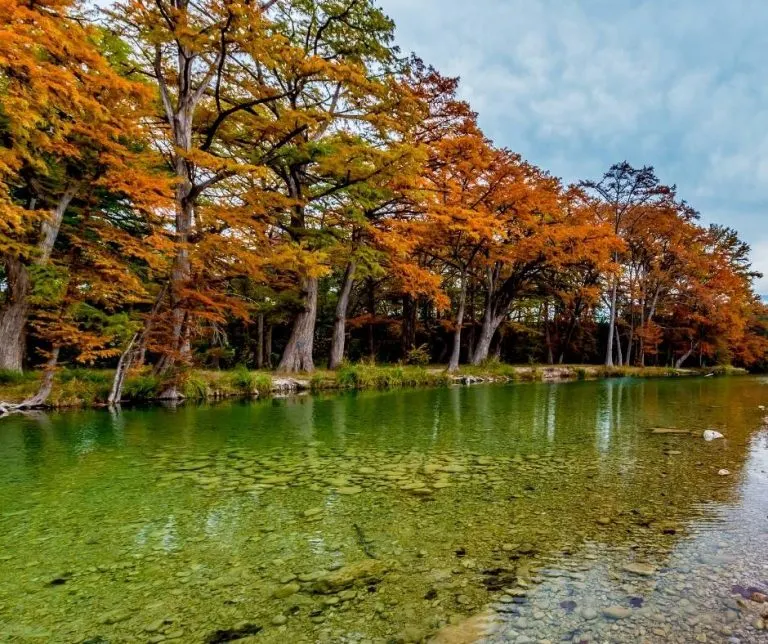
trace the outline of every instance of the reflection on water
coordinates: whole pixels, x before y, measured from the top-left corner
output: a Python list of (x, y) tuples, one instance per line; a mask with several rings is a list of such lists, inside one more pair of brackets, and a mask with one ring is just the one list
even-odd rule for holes
[[(16, 417), (0, 422), (0, 639), (23, 642), (223, 641), (240, 637), (266, 642), (415, 642), (434, 637), (440, 642), (637, 641), (764, 641), (768, 556), (765, 539), (768, 516), (768, 436), (758, 407), (768, 401), (767, 381), (757, 378), (680, 380), (621, 380), (560, 384), (534, 384), (310, 397), (218, 406), (71, 412), (33, 418)], [(707, 444), (700, 436), (707, 427), (723, 432), (727, 439)]]

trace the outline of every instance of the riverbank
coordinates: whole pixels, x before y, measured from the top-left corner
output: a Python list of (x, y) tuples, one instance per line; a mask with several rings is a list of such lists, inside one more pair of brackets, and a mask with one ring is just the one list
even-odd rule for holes
[[(437, 387), (486, 383), (586, 380), (621, 377), (655, 378), (745, 374), (744, 370), (728, 367), (700, 369), (682, 369), (655, 367), (608, 367), (593, 365), (513, 365), (495, 363), (481, 366), (464, 366), (457, 373), (448, 374), (443, 366), (349, 365), (336, 371), (320, 370), (305, 376), (289, 375), (265, 371), (250, 371), (244, 368), (229, 370), (191, 370), (183, 379), (182, 389), (185, 399), (198, 401), (277, 396), (309, 392), (398, 388)], [(113, 370), (65, 369), (57, 373), (48, 406), (54, 408), (105, 406), (114, 374)], [(0, 371), (0, 401), (13, 403), (20, 402), (34, 393), (40, 385), (41, 372), (34, 371), (21, 374)], [(158, 401), (167, 384), (147, 371), (128, 378), (124, 391), (124, 402), (131, 403)]]

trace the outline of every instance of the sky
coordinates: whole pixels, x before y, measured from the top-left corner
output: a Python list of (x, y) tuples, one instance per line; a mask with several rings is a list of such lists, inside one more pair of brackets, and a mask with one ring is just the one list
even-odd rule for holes
[(715, 222), (735, 228), (751, 246), (754, 267), (767, 275), (756, 285), (760, 293), (768, 294), (768, 50), (768, 2), (761, 0), (378, 0), (379, 5), (397, 24), (397, 42), (406, 53), (412, 51), (445, 75), (462, 77), (461, 96), (472, 104), (487, 135), (500, 145), (521, 153), (525, 158), (569, 182), (585, 178), (598, 178), (613, 163), (625, 160), (636, 166), (653, 165), (662, 183), (678, 185), (678, 194), (699, 211), (705, 223)]

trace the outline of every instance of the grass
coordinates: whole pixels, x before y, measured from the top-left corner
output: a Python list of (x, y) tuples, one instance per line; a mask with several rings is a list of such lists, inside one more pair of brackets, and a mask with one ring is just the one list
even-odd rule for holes
[[(488, 381), (505, 382), (568, 380), (588, 380), (622, 377), (671, 377), (709, 374), (724, 375), (741, 374), (745, 371), (726, 366), (703, 369), (677, 369), (665, 367), (608, 367), (593, 365), (510, 365), (493, 360), (478, 366), (465, 365), (455, 374), (447, 374), (444, 365), (422, 366), (400, 365), (346, 364), (336, 371), (319, 370), (311, 375), (289, 376), (301, 381), (302, 387), (315, 392), (341, 390), (381, 389), (447, 386), (457, 377), (472, 376)], [(192, 370), (183, 373), (176, 384), (188, 400), (215, 400), (228, 398), (263, 397), (273, 394), (274, 380), (282, 375), (263, 371), (252, 371), (242, 365), (228, 371)], [(51, 407), (86, 407), (106, 404), (114, 372), (110, 370), (78, 368), (63, 368), (57, 374), (49, 403)], [(16, 373), (0, 370), (0, 401), (18, 402), (37, 392), (42, 372)], [(135, 402), (155, 400), (171, 383), (145, 369), (130, 376), (125, 382), (124, 400)]]
[(388, 366), (381, 366), (365, 364), (347, 365), (340, 368), (333, 376), (337, 389), (380, 389), (404, 387), (441, 386), (449, 384), (451, 378), (442, 370), (430, 370), (425, 367), (396, 365)]

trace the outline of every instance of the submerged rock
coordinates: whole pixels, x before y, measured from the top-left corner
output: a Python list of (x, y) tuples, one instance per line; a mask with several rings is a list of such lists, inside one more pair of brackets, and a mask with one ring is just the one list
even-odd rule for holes
[(255, 635), (263, 630), (261, 626), (252, 623), (242, 622), (230, 628), (217, 630), (207, 636), (205, 640), (205, 644), (221, 644), (244, 639), (251, 635)]
[(330, 594), (347, 589), (357, 584), (378, 582), (382, 576), (392, 568), (389, 562), (373, 559), (368, 559), (357, 563), (345, 566), (335, 571), (326, 574), (316, 581), (313, 586), (314, 591), (323, 594)]
[(603, 610), (603, 615), (609, 619), (615, 620), (619, 620), (624, 619), (630, 616), (632, 612), (630, 609), (621, 606), (615, 605), (616, 606), (611, 606)]
[(123, 609), (118, 609), (105, 614), (99, 620), (101, 624), (107, 625), (111, 625), (119, 623), (127, 620), (131, 618), (133, 612)]
[(356, 486), (348, 486), (344, 487), (341, 487), (336, 490), (337, 493), (341, 495), (355, 495), (361, 493), (363, 490), (363, 488)]
[(481, 613), (458, 623), (449, 625), (438, 631), (430, 641), (430, 644), (472, 644), (481, 640), (487, 633), (489, 624), (493, 616), (489, 613)]
[(631, 562), (623, 566), (623, 571), (631, 573), (636, 575), (645, 576), (650, 576), (655, 575), (656, 569), (653, 565), (636, 562)]
[(397, 635), (393, 641), (399, 644), (417, 644), (425, 640), (425, 632), (420, 628), (413, 626), (407, 626), (402, 632)]
[(298, 582), (292, 582), (284, 585), (277, 589), (273, 593), (273, 597), (279, 599), (283, 599), (291, 596), (299, 591), (301, 587)]

